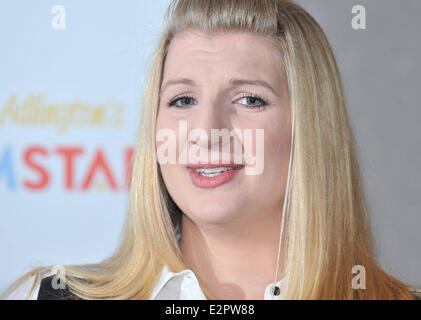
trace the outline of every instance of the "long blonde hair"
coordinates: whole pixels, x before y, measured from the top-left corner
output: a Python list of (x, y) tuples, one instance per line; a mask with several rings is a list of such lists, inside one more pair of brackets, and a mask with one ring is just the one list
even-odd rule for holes
[[(285, 268), (286, 282), (282, 292), (284, 299), (413, 299), (407, 287), (386, 273), (376, 264), (356, 155), (354, 138), (348, 120), (339, 72), (329, 43), (317, 22), (301, 7), (291, 2), (278, 0), (218, 0), (173, 0), (166, 13), (166, 24), (155, 51), (144, 93), (142, 114), (134, 156), (128, 209), (119, 248), (111, 257), (100, 263), (80, 266), (66, 266), (66, 283), (74, 294), (85, 299), (149, 299), (163, 266), (167, 264), (174, 273), (186, 269), (176, 236), (175, 229), (182, 214), (170, 197), (160, 174), (155, 147), (155, 128), (164, 63), (170, 42), (178, 32), (191, 28), (212, 34), (221, 31), (255, 32), (271, 39), (278, 45), (281, 59), (280, 71), (284, 71), (287, 77), (292, 117), (292, 136), (290, 161), (282, 217), (281, 239), (286, 239), (281, 248), (285, 256)], [(365, 267), (366, 289), (352, 289), (353, 266)], [(33, 274), (39, 276), (51, 267), (43, 267), (26, 274), (16, 281), (7, 291), (13, 290), (23, 280)], [(213, 298), (199, 278), (200, 284), (208, 299)]]

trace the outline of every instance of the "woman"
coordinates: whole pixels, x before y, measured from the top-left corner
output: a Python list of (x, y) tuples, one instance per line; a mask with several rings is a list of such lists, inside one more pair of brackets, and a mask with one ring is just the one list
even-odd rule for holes
[[(375, 262), (353, 137), (346, 112), (342, 88), (335, 59), (323, 32), (311, 16), (300, 7), (290, 2), (276, 0), (240, 1), (174, 0), (167, 11), (167, 24), (156, 49), (145, 91), (141, 123), (134, 157), (129, 206), (120, 247), (113, 256), (99, 264), (63, 267), (66, 289), (49, 271), (51, 267), (39, 268), (25, 275), (9, 288), (5, 295), (43, 299), (372, 299), (414, 299), (416, 293), (383, 271)], [(228, 162), (208, 163), (208, 154), (194, 162), (189, 156), (232, 143), (241, 142), (241, 162), (233, 162), (231, 149), (225, 149), (230, 157)], [(208, 143), (213, 129), (236, 129), (241, 133)], [(265, 169), (252, 173), (245, 172), (253, 167), (250, 158)], [(187, 137), (183, 130), (201, 129), (203, 133)], [(264, 135), (264, 152), (259, 152), (262, 140), (256, 134), (261, 128)], [(247, 150), (245, 134), (248, 129), (254, 133)]]

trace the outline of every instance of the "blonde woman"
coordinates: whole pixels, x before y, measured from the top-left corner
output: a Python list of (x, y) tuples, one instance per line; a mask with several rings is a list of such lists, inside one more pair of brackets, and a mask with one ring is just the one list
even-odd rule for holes
[[(356, 155), (337, 66), (329, 44), (321, 28), (307, 12), (291, 2), (275, 0), (239, 1), (178, 0), (172, 2), (167, 12), (167, 23), (155, 52), (144, 96), (141, 122), (135, 152), (128, 210), (121, 244), (115, 254), (103, 262), (91, 265), (38, 268), (18, 279), (3, 295), (8, 298), (53, 299), (415, 299), (416, 291), (389, 275), (376, 264)], [(254, 132), (248, 153), (242, 139), (242, 162), (210, 162), (179, 161), (184, 150), (208, 151), (231, 143), (235, 135), (226, 140), (186, 139), (182, 126), (188, 132), (198, 128), (211, 136), (211, 130), (234, 129)], [(165, 146), (168, 153), (176, 149), (176, 163), (165, 163)], [(264, 169), (250, 174), (251, 158)], [(164, 132), (174, 132), (174, 139), (162, 139)], [(258, 129), (264, 133), (263, 141), (257, 136)], [(263, 154), (258, 143), (264, 141)]]

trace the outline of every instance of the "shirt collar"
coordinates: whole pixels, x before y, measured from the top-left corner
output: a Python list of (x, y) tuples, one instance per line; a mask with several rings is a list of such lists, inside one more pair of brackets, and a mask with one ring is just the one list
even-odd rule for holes
[[(192, 270), (186, 269), (177, 273), (172, 272), (166, 264), (162, 269), (157, 283), (151, 295), (151, 300), (207, 300), (207, 299), (200, 287), (197, 277)], [(266, 286), (263, 298), (266, 300), (280, 300), (280, 295), (273, 295), (274, 288), (277, 286), (282, 290), (282, 286), (284, 283), (285, 278), (284, 278), (275, 283), (271, 283)]]

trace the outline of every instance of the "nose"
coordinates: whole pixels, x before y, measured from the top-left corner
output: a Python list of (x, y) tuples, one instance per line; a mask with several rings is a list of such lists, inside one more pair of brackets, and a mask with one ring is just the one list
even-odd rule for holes
[[(222, 144), (230, 143), (230, 138), (229, 134), (232, 126), (231, 123), (231, 114), (232, 112), (229, 107), (225, 105), (216, 99), (209, 99), (204, 103), (202, 98), (202, 102), (191, 116), (190, 130), (196, 129), (190, 142), (202, 148), (206, 148), (210, 150)], [(228, 140), (222, 137), (222, 133), (228, 134)], [(206, 133), (206, 135), (199, 135), (199, 132)]]

